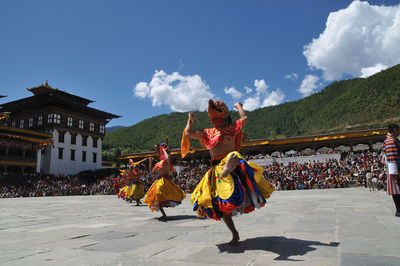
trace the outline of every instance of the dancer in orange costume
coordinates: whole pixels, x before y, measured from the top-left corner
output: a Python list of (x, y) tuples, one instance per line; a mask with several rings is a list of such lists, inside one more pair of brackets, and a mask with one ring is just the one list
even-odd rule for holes
[(190, 146), (189, 139), (196, 139), (200, 140), (202, 145), (208, 148), (211, 158), (211, 169), (206, 173), (193, 192), (191, 198), (191, 202), (199, 216), (219, 220), (222, 218), (225, 223), (232, 233), (232, 240), (228, 243), (233, 245), (237, 244), (240, 238), (232, 219), (232, 216), (238, 213), (249, 213), (253, 211), (257, 208), (263, 207), (270, 196), (274, 189), (262, 176), (263, 168), (252, 162), (247, 162), (243, 156), (238, 152), (240, 150), (242, 138), (242, 127), (247, 123), (248, 118), (243, 108), (241, 103), (236, 103), (235, 108), (239, 111), (240, 119), (233, 123), (228, 109), (224, 102), (209, 100), (208, 114), (211, 121), (215, 127), (198, 131), (193, 131), (192, 128), (195, 117), (193, 113), (189, 113), (189, 118), (183, 134), (182, 140), (181, 151), (183, 157), (189, 152)]
[[(173, 169), (169, 153), (169, 148), (166, 143), (161, 143), (160, 145), (156, 145), (156, 150), (158, 151), (161, 161), (157, 163), (154, 167), (152, 171), (158, 173), (158, 179), (152, 184), (147, 193), (144, 202), (148, 204), (149, 209), (152, 211), (160, 211), (163, 215), (158, 219), (165, 221), (167, 220), (167, 216), (164, 210), (165, 207), (174, 207), (180, 204), (185, 197), (185, 192), (182, 190), (172, 181), (171, 176)], [(152, 158), (150, 158), (150, 170), (152, 166)]]
[(141, 200), (145, 195), (144, 191), (144, 187), (140, 179), (142, 175), (142, 171), (140, 169), (138, 165), (133, 165), (133, 164), (129, 167), (128, 174), (128, 181), (130, 185), (126, 192), (126, 197), (131, 203), (133, 199), (134, 200), (136, 201), (136, 205), (139, 206), (140, 202), (140, 198)]

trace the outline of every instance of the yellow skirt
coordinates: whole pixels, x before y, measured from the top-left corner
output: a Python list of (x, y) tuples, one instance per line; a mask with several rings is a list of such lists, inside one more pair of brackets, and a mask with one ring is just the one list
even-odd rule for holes
[(122, 187), (119, 191), (118, 196), (121, 197), (125, 198), (126, 196), (127, 191), (129, 188), (129, 186), (126, 186)]
[(126, 198), (129, 199), (132, 197), (135, 201), (137, 201), (144, 197), (145, 195), (144, 191), (144, 187), (142, 183), (141, 185), (140, 183), (138, 184), (132, 184), (126, 191)]
[[(204, 176), (193, 192), (191, 198), (191, 202), (193, 205), (193, 209), (200, 217), (211, 218), (218, 220), (222, 219), (222, 213), (231, 213), (234, 215), (238, 213), (248, 213), (253, 211), (257, 208), (263, 207), (270, 196), (275, 189), (267, 180), (262, 177), (263, 168), (252, 162), (247, 162), (241, 154), (235, 151), (230, 153), (223, 159), (212, 167)], [(221, 175), (228, 158), (232, 154), (236, 154), (239, 158), (238, 164), (234, 171), (226, 177), (222, 179)]]
[(176, 185), (170, 178), (166, 177), (161, 177), (153, 183), (147, 192), (144, 202), (148, 204), (149, 209), (152, 211), (159, 211), (159, 202), (162, 207), (174, 207), (180, 204), (182, 200), (186, 197), (185, 192)]

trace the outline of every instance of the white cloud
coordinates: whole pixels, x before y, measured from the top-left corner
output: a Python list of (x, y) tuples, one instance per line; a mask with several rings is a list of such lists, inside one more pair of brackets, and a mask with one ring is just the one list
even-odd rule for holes
[(345, 74), (349, 74), (356, 77), (364, 75), (369, 69), (376, 68), (377, 65), (386, 66), (391, 66), (400, 63), (400, 5), (394, 6), (383, 6), (371, 5), (367, 2), (353, 1), (347, 8), (331, 13), (328, 17), (325, 30), (315, 39), (304, 47), (303, 54), (306, 56), (309, 67), (322, 70), (324, 79), (329, 80), (339, 79)]
[[(243, 107), (246, 110), (252, 111), (258, 108), (263, 107), (274, 105), (277, 105), (281, 103), (285, 97), (284, 93), (280, 89), (270, 92), (268, 90), (268, 86), (264, 80), (255, 80), (254, 84), (255, 88), (254, 93), (244, 100)], [(245, 87), (247, 94), (250, 94), (254, 90), (248, 87)]]
[(234, 99), (239, 99), (244, 95), (241, 92), (236, 90), (235, 87), (231, 87), (229, 88), (224, 88), (224, 92), (227, 94), (231, 95)]
[(133, 93), (134, 91), (134, 96), (144, 99), (146, 97), (147, 97), (150, 92), (150, 88), (149, 88), (147, 83), (145, 82), (138, 82), (135, 87)]
[(278, 88), (277, 90), (273, 91), (265, 97), (265, 98), (261, 106), (262, 107), (277, 105), (281, 103), (285, 97), (284, 93)]
[(298, 76), (296, 73), (292, 73), (287, 75), (284, 77), (287, 79), (293, 80), (297, 80)]
[(267, 91), (268, 86), (263, 79), (261, 80), (255, 80), (254, 85), (257, 92), (257, 93), (261, 94), (265, 94)]
[(308, 96), (314, 92), (314, 90), (318, 88), (318, 85), (316, 85), (319, 79), (317, 76), (311, 75), (306, 75), (306, 76), (302, 82), (300, 87), (298, 90), (304, 97)]
[(361, 77), (364, 78), (371, 76), (379, 72), (388, 68), (389, 67), (381, 64), (376, 64), (376, 65), (372, 67), (362, 68), (361, 71)]
[(260, 104), (260, 98), (257, 96), (253, 97), (250, 97), (245, 100), (243, 104), (243, 109), (250, 111), (254, 110), (258, 108)]
[(140, 98), (151, 98), (153, 106), (167, 105), (173, 111), (181, 112), (195, 110), (203, 110), (207, 109), (209, 99), (214, 97), (210, 90), (208, 85), (203, 81), (199, 75), (187, 76), (183, 76), (176, 72), (171, 74), (167, 74), (162, 70), (155, 72), (150, 83), (142, 82), (137, 83), (133, 91), (134, 96)]
[(250, 88), (246, 86), (245, 85), (245, 90), (247, 94), (251, 93), (253, 90)]

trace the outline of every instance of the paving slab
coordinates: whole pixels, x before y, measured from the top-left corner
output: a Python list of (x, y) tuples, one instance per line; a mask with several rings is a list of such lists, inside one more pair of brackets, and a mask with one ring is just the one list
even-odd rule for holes
[(82, 196), (0, 199), (0, 265), (199, 265), (400, 265), (400, 218), (394, 216), (394, 205), (391, 198), (381, 191), (371, 192), (363, 188), (295, 191), (278, 191), (273, 194), (264, 208), (259, 209), (252, 213), (234, 217), (235, 224), (241, 236), (241, 240), (238, 246), (231, 246), (227, 244), (231, 236), (223, 222), (201, 219), (193, 212), (189, 194), (179, 207), (166, 209), (169, 219), (166, 223), (156, 219), (161, 213), (151, 211), (144, 205), (136, 206), (113, 196)]

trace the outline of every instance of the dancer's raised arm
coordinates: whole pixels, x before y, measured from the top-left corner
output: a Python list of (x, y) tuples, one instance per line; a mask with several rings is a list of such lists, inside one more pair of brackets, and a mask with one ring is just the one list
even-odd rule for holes
[(238, 102), (236, 103), (235, 103), (234, 107), (238, 110), (241, 122), (242, 122), (242, 126), (243, 126), (248, 122), (248, 118), (246, 113), (245, 112), (243, 108), (243, 104), (239, 102)]
[(187, 124), (185, 128), (185, 133), (186, 137), (193, 139), (201, 139), (202, 135), (202, 131), (193, 131), (192, 128), (195, 117), (195, 114), (192, 112), (188, 114), (188, 120)]

